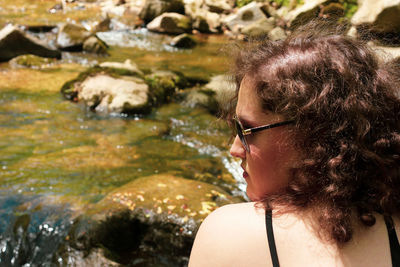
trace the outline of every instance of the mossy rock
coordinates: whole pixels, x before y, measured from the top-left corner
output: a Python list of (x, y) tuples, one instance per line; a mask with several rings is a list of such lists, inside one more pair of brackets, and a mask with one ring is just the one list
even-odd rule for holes
[(30, 54), (28, 54), (24, 55), (18, 56), (12, 59), (9, 63), (11, 67), (16, 68), (25, 68), (23, 67), (38, 69), (47, 67), (57, 62), (57, 60), (53, 58), (47, 58), (34, 55)]
[(100, 74), (105, 74), (115, 78), (119, 78), (122, 76), (132, 76), (136, 77), (143, 78), (138, 72), (130, 70), (123, 68), (115, 68), (95, 66), (90, 68), (83, 72), (79, 74), (77, 78), (66, 82), (61, 88), (61, 92), (66, 99), (76, 102), (78, 101), (78, 91), (75, 85), (83, 82), (86, 78)]
[(189, 83), (183, 74), (177, 72), (158, 70), (150, 74), (145, 76), (146, 81), (150, 87), (150, 91), (155, 102), (161, 104), (169, 101), (174, 94), (177, 89), (182, 89), (186, 87)]
[(178, 221), (183, 224), (190, 219), (200, 222), (202, 220), (217, 207), (232, 203), (236, 203), (241, 201), (239, 198), (233, 197), (217, 186), (202, 182), (183, 178), (167, 174), (161, 174), (139, 178), (113, 191), (97, 204), (91, 212), (97, 214), (110, 215), (115, 212), (126, 210), (135, 211), (140, 210), (145, 211), (153, 216), (163, 216), (175, 214)]

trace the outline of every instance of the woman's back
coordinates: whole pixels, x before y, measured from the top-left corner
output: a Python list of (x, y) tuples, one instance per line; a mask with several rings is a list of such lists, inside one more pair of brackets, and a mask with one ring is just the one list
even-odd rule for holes
[[(297, 214), (288, 213), (278, 216), (273, 216), (272, 222), (273, 226), (273, 233), (280, 266), (392, 266), (391, 255), (387, 228), (383, 216), (376, 214), (376, 223), (371, 227), (361, 226), (355, 227), (353, 238), (339, 249), (335, 243), (327, 243), (318, 235), (316, 223), (312, 222), (310, 214)], [(244, 203), (225, 206), (212, 213), (203, 223), (199, 231), (194, 244), (189, 266), (272, 266), (272, 262), (268, 243), (265, 219), (265, 212), (263, 208), (256, 208), (254, 203)], [(394, 221), (396, 232), (400, 232), (400, 220), (396, 217)]]

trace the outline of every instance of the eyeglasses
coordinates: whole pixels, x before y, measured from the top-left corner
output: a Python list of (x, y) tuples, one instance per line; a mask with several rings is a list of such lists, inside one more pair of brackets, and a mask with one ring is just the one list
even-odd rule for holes
[(238, 135), (240, 140), (245, 148), (247, 152), (250, 152), (250, 149), (245, 137), (247, 135), (260, 131), (277, 127), (282, 126), (293, 123), (295, 121), (285, 121), (266, 125), (245, 129), (240, 121), (237, 117), (236, 114), (233, 118), (237, 134)]

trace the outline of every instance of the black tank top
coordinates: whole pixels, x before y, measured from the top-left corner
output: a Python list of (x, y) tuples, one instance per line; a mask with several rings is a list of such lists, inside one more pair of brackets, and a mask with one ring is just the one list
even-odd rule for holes
[[(384, 218), (389, 238), (390, 248), (392, 264), (393, 267), (400, 267), (400, 246), (395, 230), (393, 221), (391, 217), (385, 216)], [(270, 253), (272, 262), (274, 267), (279, 267), (279, 261), (277, 253), (276, 248), (273, 231), (272, 222), (272, 211), (267, 211), (265, 215), (267, 235)]]

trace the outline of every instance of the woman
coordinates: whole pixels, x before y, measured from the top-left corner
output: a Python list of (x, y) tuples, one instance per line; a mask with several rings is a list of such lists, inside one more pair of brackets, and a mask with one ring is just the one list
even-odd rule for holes
[(243, 175), (247, 183), (247, 194), (253, 202), (225, 206), (216, 210), (205, 219), (198, 232), (192, 250), (189, 266), (400, 266), (400, 247), (396, 235), (400, 233), (400, 144), (399, 121), (400, 116), (399, 81), (395, 66), (380, 62), (366, 45), (341, 34), (321, 31), (311, 24), (291, 35), (284, 41), (273, 42), (267, 41), (250, 48), (241, 50), (236, 61), (235, 75), (238, 91), (235, 109), (228, 117), (232, 118), (238, 132), (229, 152), (242, 161)]

